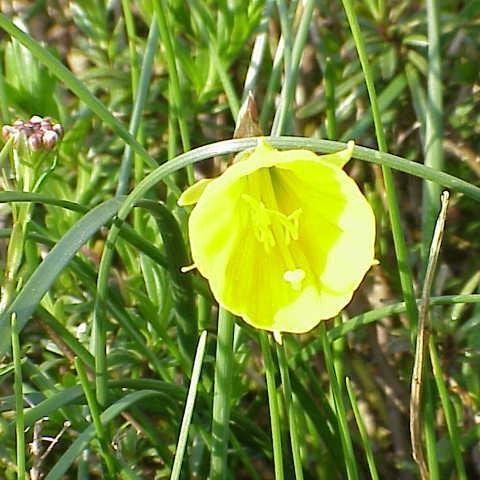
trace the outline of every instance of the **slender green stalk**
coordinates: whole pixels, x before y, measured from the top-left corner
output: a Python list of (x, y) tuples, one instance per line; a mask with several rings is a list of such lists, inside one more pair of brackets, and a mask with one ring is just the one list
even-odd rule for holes
[[(159, 35), (158, 26), (155, 16), (153, 16), (142, 64), (140, 77), (138, 80), (138, 69), (136, 66), (136, 57), (132, 45), (134, 39), (129, 40), (131, 58), (132, 72), (132, 89), (134, 96), (133, 110), (129, 127), (129, 133), (136, 138), (140, 127), (143, 111), (146, 103), (148, 91), (150, 84), (155, 54), (157, 48)], [(119, 173), (119, 180), (116, 193), (117, 196), (125, 194), (127, 192), (131, 175), (131, 169), (134, 153), (130, 145), (126, 144)], [(124, 4), (129, 2), (123, 0)], [(129, 35), (133, 35), (132, 31)]]
[(99, 442), (101, 455), (105, 462), (108, 474), (108, 478), (113, 479), (115, 478), (115, 461), (108, 447), (107, 437), (104, 426), (101, 421), (99, 408), (93, 391), (91, 390), (90, 381), (87, 376), (85, 369), (81, 361), (77, 358), (75, 358), (74, 362), (78, 375), (79, 380), (85, 395), (85, 396), (96, 433), (97, 438)]
[(217, 348), (216, 353), (214, 385), (211, 434), (212, 438), (210, 472), (210, 480), (225, 480), (227, 476), (227, 456), (229, 441), (230, 430), (229, 426), (230, 418), (230, 409), (233, 369), (234, 361), (233, 348), (234, 316), (223, 308), (220, 308), (218, 318)]
[[(137, 38), (134, 19), (131, 8), (130, 0), (121, 0), (122, 6), (122, 11), (124, 19), (128, 42), (129, 55), (131, 74), (131, 84), (133, 96), (135, 97), (139, 81), (140, 73), (138, 66), (138, 56), (136, 52), (135, 46)], [(149, 32), (151, 35), (152, 26), (156, 24), (156, 20), (153, 16)]]
[(258, 79), (262, 70), (262, 63), (268, 40), (268, 26), (273, 8), (274, 0), (266, 0), (264, 11), (258, 28), (258, 32), (256, 36), (254, 46), (252, 50), (251, 58), (247, 72), (245, 77), (242, 100), (242, 105), (249, 93), (255, 91)]
[(211, 300), (202, 295), (197, 295), (197, 309), (198, 313), (197, 318), (198, 328), (200, 331), (210, 328), (212, 304)]
[(170, 480), (178, 480), (180, 477), (181, 469), (188, 437), (188, 434), (193, 412), (198, 387), (205, 349), (207, 336), (207, 331), (203, 331), (199, 339), (193, 365), (192, 374), (184, 411), (182, 422), (173, 465)]
[(14, 385), (15, 405), (16, 443), (17, 478), (17, 480), (26, 480), (25, 448), (24, 419), (23, 381), (22, 378), (21, 355), (19, 337), (19, 333), (16, 318), (16, 314), (12, 312), (11, 319), (11, 324), (12, 352), (14, 367)]
[(214, 42), (213, 42), (211, 50), (212, 59), (216, 70), (218, 74), (226, 95), (228, 102), (229, 107), (231, 111), (233, 118), (236, 119), (240, 110), (240, 102), (235, 91), (235, 89), (230, 76), (224, 65), (222, 60), (219, 55), (218, 48)]
[[(341, 337), (332, 342), (332, 349), (333, 361), (335, 370), (342, 394), (344, 394), (345, 369), (344, 366), (344, 355), (346, 344), (346, 337)], [(341, 316), (337, 316), (337, 317), (334, 321), (335, 326), (341, 325), (343, 322)]]
[(348, 394), (357, 425), (359, 430), (365, 452), (370, 473), (372, 480), (379, 480), (378, 472), (376, 466), (373, 453), (371, 444), (369, 440), (365, 425), (362, 418), (351, 382), (349, 378), (346, 378), (346, 385)]
[(287, 77), (290, 73), (291, 68), (292, 46), (292, 42), (291, 27), (289, 11), (285, 2), (285, 0), (276, 0), (277, 8), (278, 10), (281, 28), (284, 44), (283, 56), (285, 77)]
[[(439, 0), (427, 0), (428, 50), (428, 97), (426, 115), (424, 154), (425, 158), (425, 165), (441, 171), (444, 163), (443, 156), (443, 104), (442, 99), (443, 91), (441, 73), (441, 53), (439, 7)], [(422, 254), (423, 266), (425, 269), (428, 259), (429, 248), (437, 215), (440, 207), (440, 189), (437, 184), (425, 181), (423, 195), (422, 228)]]
[(335, 87), (336, 83), (336, 78), (334, 65), (330, 57), (326, 57), (326, 63), (324, 79), (325, 89), (326, 115), (326, 126), (327, 138), (334, 141), (337, 137), (336, 112)]
[(284, 476), (283, 457), (281, 435), (281, 429), (278, 399), (278, 393), (275, 381), (275, 368), (270, 346), (268, 340), (267, 334), (263, 332), (259, 332), (259, 336), (263, 359), (265, 367), (270, 416), (272, 435), (272, 439), (274, 462), (275, 480), (283, 480)]
[(298, 427), (295, 415), (296, 414), (292, 389), (291, 384), (287, 358), (285, 348), (285, 344), (281, 345), (276, 344), (276, 348), (282, 383), (283, 388), (284, 400), (289, 422), (289, 429), (294, 466), (295, 476), (295, 480), (303, 480), (303, 475), (302, 462), (300, 448)]
[(281, 78), (283, 53), (284, 49), (284, 42), (283, 37), (281, 37), (274, 55), (272, 69), (270, 74), (266, 92), (261, 111), (259, 119), (260, 126), (264, 132), (266, 130), (267, 122), (269, 121), (274, 105), (275, 98), (278, 86)]
[(358, 474), (348, 422), (344, 403), (340, 387), (335, 370), (333, 359), (324, 322), (320, 323), (319, 331), (322, 342), (324, 356), (333, 396), (342, 446), (344, 454), (345, 464), (348, 480), (358, 480)]
[[(408, 260), (408, 253), (404, 236), (399, 206), (392, 173), (390, 169), (383, 165), (382, 167), (389, 213), (397, 260), (402, 291), (407, 307), (407, 312), (412, 328), (416, 326), (418, 314), (415, 298), (411, 269)], [(364, 40), (359, 26), (358, 19), (354, 10), (351, 0), (342, 0), (345, 9), (362, 67), (369, 96), (379, 150), (386, 153), (388, 149), (375, 89), (372, 70), (369, 62)]]
[(460, 440), (455, 412), (452, 406), (443, 376), (443, 372), (441, 367), (433, 337), (430, 337), (429, 346), (430, 359), (434, 377), (439, 394), (447, 425), (448, 432), (452, 449), (452, 453), (457, 471), (459, 480), (468, 480), (462, 455)]
[[(178, 74), (174, 44), (171, 33), (171, 29), (169, 28), (166, 15), (169, 9), (168, 3), (164, 0), (153, 1), (154, 9), (158, 23), (160, 36), (164, 50), (165, 59), (167, 64), (170, 82), (170, 87), (169, 92), (171, 96), (171, 103), (173, 107), (175, 116), (178, 122), (183, 149), (186, 152), (190, 150), (191, 146), (187, 122), (185, 116), (185, 107)], [(193, 183), (193, 169), (188, 166), (187, 173), (189, 184)]]
[[(328, 337), (331, 342), (354, 331), (363, 326), (392, 315), (402, 314), (406, 312), (406, 307), (405, 302), (401, 302), (366, 312), (356, 316), (328, 331)], [(480, 294), (468, 294), (464, 295), (452, 295), (432, 297), (429, 302), (429, 308), (441, 305), (480, 303)], [(315, 347), (320, 344), (320, 340), (315, 340), (308, 346), (308, 350)], [(422, 299), (417, 299), (417, 306), (422, 306)]]
[[(33, 203), (12, 203), (12, 231), (7, 250), (3, 282), (0, 288), (0, 313), (6, 312), (7, 307), (9, 306), (15, 295), (18, 285), (22, 283), (21, 276), (21, 268), (24, 263), (26, 235), (28, 225), (31, 219), (31, 215), (33, 208)], [(38, 174), (38, 166), (41, 159), (38, 153), (31, 154), (24, 138), (12, 149), (15, 180), (15, 186), (21, 193), (26, 192), (27, 194), (33, 190)]]
[(307, 37), (315, 4), (315, 0), (306, 0), (303, 13), (301, 19), (295, 38), (292, 51), (291, 66), (285, 78), (285, 82), (282, 89), (280, 106), (275, 117), (271, 133), (272, 136), (279, 136), (285, 129), (286, 124), (292, 105), (300, 63)]
[[(110, 266), (112, 262), (114, 250), (112, 244), (112, 248), (105, 248), (100, 265), (97, 281), (97, 291), (94, 304), (92, 334), (91, 342), (93, 353), (95, 360), (95, 373), (96, 397), (100, 408), (104, 408), (108, 400), (108, 392), (107, 381), (108, 377), (107, 370), (106, 345), (106, 307), (108, 284), (108, 269), (102, 269), (102, 264)], [(111, 231), (116, 228), (112, 227)]]

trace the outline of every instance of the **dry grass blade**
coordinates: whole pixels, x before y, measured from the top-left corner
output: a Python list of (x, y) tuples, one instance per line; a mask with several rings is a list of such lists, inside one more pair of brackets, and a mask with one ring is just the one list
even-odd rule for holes
[(422, 294), (422, 303), (420, 308), (418, 330), (414, 365), (411, 384), (410, 413), (410, 426), (412, 449), (413, 457), (419, 467), (422, 480), (427, 480), (429, 476), (428, 470), (422, 446), (422, 427), (421, 406), (425, 366), (426, 350), (430, 334), (429, 304), (431, 291), (444, 230), (449, 197), (449, 192), (443, 191), (441, 198), (441, 210), (437, 220), (430, 249), (428, 262)]

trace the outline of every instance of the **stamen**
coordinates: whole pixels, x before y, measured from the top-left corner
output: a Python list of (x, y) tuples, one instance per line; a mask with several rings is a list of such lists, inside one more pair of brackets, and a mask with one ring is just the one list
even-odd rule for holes
[[(247, 194), (243, 194), (241, 197), (249, 206), (255, 234), (256, 238), (263, 244), (267, 252), (279, 243), (286, 247), (292, 240), (298, 240), (299, 218), (302, 212), (301, 208), (296, 210), (288, 216), (279, 211), (270, 209), (265, 206), (263, 202)], [(275, 229), (275, 224), (280, 225), (282, 238), (278, 238), (280, 232)]]

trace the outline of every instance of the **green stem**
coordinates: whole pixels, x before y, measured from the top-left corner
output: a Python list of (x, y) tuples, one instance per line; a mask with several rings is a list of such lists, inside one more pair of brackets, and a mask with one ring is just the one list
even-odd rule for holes
[(14, 373), (14, 384), (15, 406), (16, 418), (15, 416), (16, 430), (16, 449), (17, 471), (17, 480), (25, 480), (26, 476), (25, 453), (24, 414), (24, 407), (22, 379), (21, 354), (18, 328), (16, 320), (16, 314), (12, 312), (11, 319), (12, 355), (13, 355)]
[(291, 384), (287, 358), (285, 348), (285, 344), (281, 345), (276, 344), (276, 348), (282, 383), (283, 388), (284, 400), (289, 422), (289, 429), (294, 466), (295, 476), (295, 480), (303, 480), (303, 475), (301, 455), (300, 451), (299, 434), (295, 417), (294, 399)]
[[(281, 94), (281, 103), (274, 120), (271, 133), (272, 136), (279, 136), (285, 129), (286, 124), (291, 108), (293, 100), (300, 63), (307, 37), (315, 4), (315, 0), (306, 0), (299, 27), (294, 41), (290, 68), (285, 78), (285, 82)], [(286, 43), (284, 48), (287, 49)]]
[(276, 0), (277, 7), (279, 15), (280, 22), (282, 35), (284, 40), (284, 53), (283, 51), (284, 67), (285, 77), (288, 76), (291, 68), (292, 46), (292, 40), (290, 18), (289, 12), (285, 2), (285, 0)]
[[(164, 51), (165, 59), (167, 64), (170, 82), (170, 87), (169, 91), (171, 96), (171, 102), (174, 109), (174, 113), (178, 122), (183, 149), (186, 152), (190, 150), (191, 146), (187, 123), (184, 115), (186, 110), (183, 99), (177, 68), (175, 50), (170, 28), (168, 26), (166, 15), (169, 9), (168, 2), (164, 0), (155, 0), (153, 4), (158, 23), (160, 35)], [(193, 183), (193, 169), (189, 165), (187, 172), (189, 183)]]
[(433, 373), (437, 388), (440, 398), (446, 421), (449, 436), (452, 449), (452, 453), (457, 471), (459, 480), (468, 480), (462, 455), (460, 440), (455, 413), (451, 403), (443, 375), (443, 374), (434, 340), (434, 336), (432, 335), (429, 340), (429, 350)]
[[(107, 372), (106, 343), (106, 317), (105, 312), (107, 308), (106, 304), (107, 300), (108, 280), (109, 268), (102, 268), (102, 264), (109, 267), (112, 262), (114, 252), (113, 248), (105, 248), (101, 261), (97, 281), (97, 291), (94, 304), (92, 334), (91, 342), (93, 346), (93, 352), (95, 360), (95, 373), (96, 395), (97, 401), (101, 409), (105, 407), (108, 401)], [(114, 226), (111, 231), (116, 227)]]
[(330, 381), (331, 388), (337, 416), (342, 447), (344, 454), (345, 465), (347, 472), (347, 476), (349, 480), (358, 480), (358, 474), (348, 422), (344, 403), (341, 390), (335, 370), (334, 363), (326, 330), (325, 322), (321, 322), (319, 327), (326, 367)]
[[(129, 127), (129, 133), (136, 138), (139, 130), (150, 84), (155, 54), (157, 47), (159, 34), (158, 26), (154, 15), (150, 29), (142, 64), (140, 77), (138, 80), (138, 69), (136, 66), (136, 59), (135, 52), (132, 46), (133, 40), (130, 36), (135, 34), (129, 30), (129, 40), (132, 70), (132, 89), (134, 97), (134, 105)], [(116, 195), (122, 195), (127, 192), (131, 175), (132, 160), (134, 156), (134, 152), (130, 145), (126, 144), (120, 168), (118, 185)], [(122, 1), (126, 4), (126, 0)]]
[(100, 446), (100, 452), (103, 459), (104, 459), (108, 474), (108, 478), (113, 479), (115, 478), (115, 463), (111, 453), (108, 447), (107, 438), (104, 427), (101, 421), (99, 408), (94, 394), (90, 385), (90, 381), (87, 376), (85, 369), (81, 361), (77, 358), (75, 358), (74, 362), (78, 375), (79, 380), (85, 395), (85, 396)]
[[(440, 26), (439, 15), (439, 0), (427, 0), (428, 48), (428, 96), (426, 115), (424, 154), (425, 158), (425, 165), (441, 171), (444, 165), (443, 154), (443, 116), (441, 66)], [(425, 181), (423, 195), (422, 228), (422, 260), (425, 268), (428, 258), (428, 254), (436, 220), (440, 206), (440, 186), (434, 183)]]
[(230, 432), (229, 427), (231, 394), (234, 359), (233, 350), (234, 316), (220, 306), (218, 318), (217, 348), (216, 353), (214, 385), (212, 421), (212, 439), (210, 473), (210, 480), (225, 480), (227, 476), (227, 456)]
[(263, 359), (265, 367), (265, 372), (267, 387), (270, 415), (271, 426), (275, 476), (275, 480), (284, 480), (283, 454), (282, 451), (281, 430), (279, 409), (278, 400), (278, 393), (275, 381), (275, 368), (270, 346), (266, 332), (259, 332), (259, 336)]
[(378, 472), (376, 467), (373, 453), (370, 441), (369, 440), (366, 428), (361, 415), (353, 388), (350, 379), (346, 377), (346, 383), (347, 391), (355, 418), (360, 434), (365, 452), (370, 473), (372, 480), (379, 480)]
[(327, 137), (329, 140), (333, 140), (337, 138), (336, 111), (335, 88), (336, 81), (335, 68), (333, 63), (330, 57), (327, 57), (324, 77), (325, 89), (326, 115), (326, 127)]

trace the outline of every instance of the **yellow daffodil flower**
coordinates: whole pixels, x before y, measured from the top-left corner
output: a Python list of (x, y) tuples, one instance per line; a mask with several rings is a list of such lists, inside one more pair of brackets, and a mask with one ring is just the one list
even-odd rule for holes
[(194, 264), (201, 274), (208, 279), (213, 293), (219, 304), (255, 327), (275, 332), (307, 332), (322, 320), (335, 316), (347, 305), (374, 260), (375, 219), (371, 208), (354, 181), (341, 169), (352, 156), (353, 142), (340, 152), (319, 156), (308, 150), (277, 151), (263, 141), (254, 150), (243, 155), (218, 178), (202, 180), (185, 191), (179, 201), (180, 205), (196, 204), (189, 219), (189, 236)]

